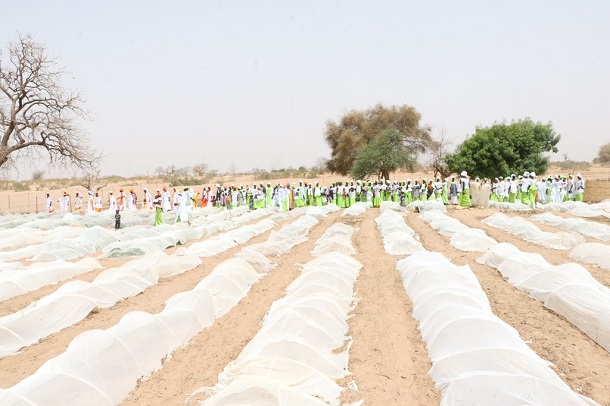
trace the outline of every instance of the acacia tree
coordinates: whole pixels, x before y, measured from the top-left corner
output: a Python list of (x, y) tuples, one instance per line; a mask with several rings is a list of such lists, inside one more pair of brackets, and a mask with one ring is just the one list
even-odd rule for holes
[(598, 155), (598, 157), (593, 161), (602, 163), (609, 162), (610, 162), (610, 143), (601, 146)]
[(556, 146), (560, 139), (560, 135), (556, 134), (551, 124), (534, 123), (530, 118), (509, 123), (497, 123), (489, 127), (477, 127), (475, 133), (458, 146), (455, 153), (447, 155), (446, 160), (450, 171), (458, 173), (465, 170), (469, 173), (477, 176), (490, 178), (509, 175), (513, 173), (517, 174), (527, 171), (534, 171), (538, 173), (545, 173), (548, 168), (549, 158), (543, 155), (546, 152), (559, 152)]
[(372, 175), (376, 175), (381, 179), (389, 179), (389, 173), (401, 168), (412, 170), (416, 161), (415, 154), (404, 145), (402, 134), (396, 130), (388, 130), (364, 146), (360, 151), (355, 160), (354, 164), (350, 173), (356, 179), (365, 179)]
[(452, 173), (449, 169), (446, 159), (449, 152), (449, 145), (451, 145), (451, 140), (446, 137), (446, 132), (443, 128), (440, 132), (439, 139), (433, 141), (429, 149), (430, 154), (430, 158), (427, 163), (434, 173), (434, 179), (438, 175), (443, 179), (447, 178)]
[(65, 88), (60, 84), (64, 72), (56, 66), (55, 60), (47, 56), (44, 46), (35, 42), (30, 35), (20, 35), (18, 39), (10, 44), (6, 55), (0, 53), (0, 168), (14, 163), (16, 158), (23, 156), (34, 159), (44, 155), (48, 156), (52, 165), (74, 168), (89, 172), (97, 166), (100, 155), (90, 148), (86, 135), (76, 124), (76, 119), (83, 119), (87, 116), (82, 108), (83, 100), (79, 93)]
[(327, 163), (327, 168), (332, 172), (346, 175), (351, 172), (356, 158), (364, 146), (380, 136), (384, 131), (395, 130), (400, 134), (402, 146), (413, 153), (423, 152), (431, 145), (432, 141), (429, 128), (420, 126), (420, 114), (412, 107), (407, 105), (386, 107), (380, 104), (364, 111), (352, 110), (346, 114), (337, 122), (330, 120), (326, 123), (325, 138), (331, 149), (331, 157)]

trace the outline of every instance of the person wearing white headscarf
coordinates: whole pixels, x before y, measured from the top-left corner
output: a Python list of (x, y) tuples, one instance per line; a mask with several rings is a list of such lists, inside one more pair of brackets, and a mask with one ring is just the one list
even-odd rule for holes
[(462, 171), (460, 178), (461, 192), (459, 198), (459, 205), (463, 207), (471, 207), (472, 205), (470, 194), (470, 181), (466, 171)]
[(585, 181), (580, 173), (576, 174), (577, 179), (575, 185), (576, 190), (575, 191), (575, 195), (574, 197), (575, 201), (583, 201), (583, 196), (585, 188)]
[(112, 191), (110, 191), (109, 194), (109, 206), (108, 211), (114, 212), (115, 211), (118, 209), (117, 200)]

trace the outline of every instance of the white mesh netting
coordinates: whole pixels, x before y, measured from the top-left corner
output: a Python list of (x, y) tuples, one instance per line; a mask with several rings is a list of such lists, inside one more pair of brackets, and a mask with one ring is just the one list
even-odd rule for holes
[(382, 213), (375, 220), (382, 235), (384, 243), (385, 252), (391, 255), (403, 255), (411, 253), (421, 249), (421, 243), (419, 242), (415, 233), (405, 222), (402, 214), (394, 209), (390, 208), (388, 209), (382, 209)]
[(573, 391), (549, 368), (550, 364), (537, 356), (519, 336), (517, 331), (498, 318), (492, 313), (486, 296), (469, 267), (454, 265), (439, 253), (431, 253), (423, 250), (397, 262), (397, 267), (402, 277), (404, 287), (413, 303), (413, 315), (420, 323), (420, 329), (433, 365), (429, 373), (443, 393), (440, 405), (511, 405), (532, 404), (549, 405), (554, 404), (595, 405), (595, 402)]
[(479, 262), (497, 269), (506, 277), (511, 284), (538, 300), (543, 302), (545, 306), (561, 315), (584, 332), (608, 351), (610, 351), (610, 289), (596, 281), (584, 267), (574, 263), (569, 263), (558, 265), (551, 265), (539, 254), (522, 252), (516, 247), (510, 244), (502, 243), (491, 249), (480, 258)]
[(482, 220), (483, 223), (502, 229), (510, 233), (518, 236), (527, 241), (549, 248), (566, 250), (586, 242), (583, 236), (574, 232), (545, 232), (530, 222), (518, 216), (507, 216), (502, 213), (496, 213)]
[[(328, 252), (303, 266), (303, 272), (287, 289), (287, 296), (274, 302), (264, 319), (260, 331), (244, 348), (238, 357), (226, 366), (214, 388), (203, 388), (199, 390), (215, 394), (201, 403), (205, 405), (250, 404), (262, 404), (337, 405), (342, 388), (334, 381), (348, 375), (347, 366), (349, 345), (345, 349), (348, 329), (346, 320), (354, 302), (353, 285), (362, 266), (359, 262), (340, 252)], [(354, 231), (351, 227), (337, 223), (327, 230), (323, 236), (316, 242), (316, 246), (329, 246), (326, 240), (336, 241), (339, 236), (345, 240), (339, 246), (349, 246)]]
[(555, 227), (560, 228), (564, 230), (573, 231), (583, 235), (599, 239), (605, 241), (610, 241), (610, 226), (593, 221), (589, 221), (579, 218), (566, 218), (548, 213), (542, 213), (544, 214), (535, 215), (531, 217), (532, 220)]

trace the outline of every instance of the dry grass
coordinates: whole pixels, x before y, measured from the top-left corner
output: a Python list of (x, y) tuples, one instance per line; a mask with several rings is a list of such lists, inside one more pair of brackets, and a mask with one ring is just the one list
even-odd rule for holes
[(588, 203), (593, 203), (602, 201), (610, 198), (610, 179), (595, 179), (587, 181), (584, 195), (583, 200)]

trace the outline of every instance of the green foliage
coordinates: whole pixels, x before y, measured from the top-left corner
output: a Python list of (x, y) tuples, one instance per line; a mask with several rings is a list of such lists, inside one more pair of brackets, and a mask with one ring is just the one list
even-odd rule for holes
[(30, 188), (29, 187), (25, 182), (14, 182), (12, 185), (12, 189), (15, 191), (29, 191)]
[(412, 169), (416, 161), (414, 153), (404, 145), (402, 134), (396, 130), (389, 130), (384, 132), (377, 138), (365, 145), (356, 156), (354, 164), (350, 172), (354, 179), (365, 179), (372, 175), (377, 175), (382, 178), (389, 179), (389, 173), (395, 171), (399, 168), (405, 168)]
[(560, 135), (556, 134), (551, 124), (534, 123), (530, 118), (509, 123), (497, 123), (489, 127), (477, 127), (475, 133), (458, 146), (455, 153), (449, 154), (446, 158), (449, 169), (453, 172), (458, 173), (465, 170), (472, 175), (491, 178), (530, 171), (534, 171), (541, 174), (547, 171), (550, 158), (543, 156), (543, 152), (555, 152), (559, 151), (556, 146), (560, 139)]
[(580, 171), (584, 171), (590, 169), (592, 163), (585, 161), (574, 161), (569, 160), (565, 161), (551, 162), (550, 165), (552, 166), (556, 166), (565, 171), (570, 171), (570, 173)]
[(420, 114), (412, 107), (407, 105), (386, 107), (380, 104), (365, 111), (350, 111), (336, 123), (329, 120), (326, 125), (325, 138), (331, 149), (331, 158), (326, 162), (326, 166), (330, 171), (344, 175), (351, 172), (356, 158), (365, 146), (386, 131), (395, 129), (401, 136), (401, 143), (412, 152), (423, 152), (431, 145), (432, 141), (428, 128), (419, 126)]
[(595, 160), (595, 162), (603, 163), (610, 162), (610, 143), (609, 143), (602, 146), (601, 146), (599, 151), (598, 156)]

